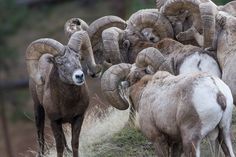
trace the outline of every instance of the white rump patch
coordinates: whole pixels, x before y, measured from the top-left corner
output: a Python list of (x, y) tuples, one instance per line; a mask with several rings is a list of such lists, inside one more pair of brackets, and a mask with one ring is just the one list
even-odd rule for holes
[(218, 125), (222, 117), (223, 113), (223, 111), (217, 101), (217, 94), (219, 91), (218, 87), (214, 84), (212, 79), (209, 77), (200, 79), (199, 80), (197, 84), (194, 88), (193, 95), (193, 101), (194, 107), (198, 114), (201, 121), (202, 126), (201, 131), (201, 135), (204, 137)]
[(195, 53), (185, 58), (185, 59), (181, 65), (179, 70), (179, 74), (183, 74), (197, 72), (206, 72), (214, 76), (221, 78), (221, 72), (219, 66), (215, 60), (210, 56), (206, 54), (200, 54), (199, 52), (195, 52)]

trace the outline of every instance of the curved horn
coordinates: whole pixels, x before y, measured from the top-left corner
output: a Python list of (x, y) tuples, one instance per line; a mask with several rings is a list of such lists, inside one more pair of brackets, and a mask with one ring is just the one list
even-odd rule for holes
[(115, 27), (111, 27), (103, 31), (102, 35), (104, 50), (104, 55), (106, 60), (111, 60), (109, 61), (113, 64), (117, 64), (122, 62), (120, 51), (119, 44), (120, 38), (121, 40), (124, 33), (124, 31), (120, 29)]
[[(137, 67), (146, 67), (150, 65), (154, 70), (155, 73), (159, 68), (159, 67), (163, 65), (163, 64), (166, 60), (165, 58), (158, 49), (152, 47), (148, 47), (150, 48), (147, 48), (141, 51), (138, 55), (135, 62)], [(170, 68), (166, 68), (167, 71)]]
[(95, 51), (100, 48), (97, 45), (102, 41), (101, 37), (103, 30), (104, 30), (111, 27), (116, 27), (122, 29), (122, 30), (126, 28), (126, 22), (122, 19), (116, 16), (105, 16), (103, 17), (98, 19), (94, 21), (94, 22), (89, 25), (88, 33), (91, 40), (91, 43), (94, 51)]
[(81, 19), (79, 18), (72, 18), (68, 20), (67, 21), (64, 26), (64, 31), (66, 36), (69, 38), (71, 37), (71, 35), (77, 31), (83, 30), (87, 31), (87, 30), (89, 27), (87, 23)]
[(199, 6), (202, 3), (198, 0), (169, 0), (161, 7), (160, 12), (167, 16), (174, 16), (178, 15), (181, 11), (186, 10), (188, 10), (191, 15), (189, 19), (192, 24), (198, 31), (198, 32), (202, 32), (201, 28), (202, 30), (201, 20)]
[(118, 87), (120, 82), (125, 80), (127, 76), (130, 72), (131, 65), (130, 64), (122, 63), (120, 64), (114, 65), (109, 68), (109, 69), (105, 71), (101, 79), (101, 88), (104, 93), (105, 96), (109, 103), (114, 107), (120, 110), (124, 110), (128, 108), (129, 106), (128, 102), (124, 101), (120, 96)]
[(152, 12), (148, 10), (142, 10), (135, 13), (131, 16), (127, 22), (127, 29), (133, 30), (137, 32), (141, 32), (144, 28), (153, 28), (154, 30), (154, 34), (162, 39), (167, 37), (172, 38), (173, 38), (174, 35), (172, 26), (167, 18), (160, 13), (158, 12)]
[(81, 54), (85, 60), (87, 65), (88, 65), (89, 70), (94, 74), (96, 74), (100, 72), (101, 71), (101, 67), (95, 63), (93, 52), (90, 41), (88, 34), (86, 31), (78, 31), (73, 34), (72, 35), (67, 45), (68, 45), (69, 49), (70, 48), (76, 52)]
[(229, 2), (226, 4), (222, 6), (218, 6), (219, 11), (223, 11), (228, 13), (231, 14), (231, 15), (236, 17), (236, 1), (233, 1)]
[(166, 2), (166, 0), (156, 0), (156, 5), (157, 9), (160, 9)]
[(41, 76), (38, 71), (38, 64), (39, 60), (42, 55), (47, 53), (52, 55), (54, 56), (59, 55), (63, 55), (65, 50), (65, 48), (62, 44), (55, 40), (47, 38), (42, 38), (44, 39), (39, 39), (31, 43), (28, 47), (26, 51), (25, 57), (28, 71), (29, 75), (37, 85), (39, 85), (43, 84), (43, 80), (42, 80)]
[(217, 7), (213, 2), (208, 2), (200, 4), (199, 8), (200, 8), (201, 17), (202, 21), (203, 28), (204, 44), (204, 48), (214, 47), (213, 43), (215, 38), (215, 17), (218, 12)]

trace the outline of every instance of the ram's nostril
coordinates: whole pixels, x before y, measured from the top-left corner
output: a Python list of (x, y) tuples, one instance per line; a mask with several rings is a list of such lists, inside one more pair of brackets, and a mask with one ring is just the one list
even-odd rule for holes
[(154, 37), (150, 37), (150, 41), (154, 42), (152, 41), (154, 41)]
[(84, 74), (76, 74), (75, 77), (76, 79), (80, 79), (84, 77)]

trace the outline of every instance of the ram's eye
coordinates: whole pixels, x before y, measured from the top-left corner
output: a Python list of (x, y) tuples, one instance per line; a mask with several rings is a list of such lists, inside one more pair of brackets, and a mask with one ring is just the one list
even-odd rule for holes
[(149, 74), (149, 73), (148, 69), (144, 69), (145, 74)]
[(128, 49), (130, 46), (130, 41), (129, 40), (125, 40), (123, 43), (123, 48)]

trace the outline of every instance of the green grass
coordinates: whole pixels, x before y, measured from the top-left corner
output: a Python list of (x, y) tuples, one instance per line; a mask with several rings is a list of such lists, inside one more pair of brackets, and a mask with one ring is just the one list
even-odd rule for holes
[(95, 156), (98, 157), (116, 157), (120, 156), (125, 157), (130, 157), (147, 156), (149, 157), (154, 156), (154, 149), (152, 145), (141, 133), (141, 132), (134, 128), (130, 127), (124, 127), (119, 133), (115, 134), (114, 135), (113, 137), (109, 139), (93, 145), (93, 152), (97, 152)]
[[(91, 157), (121, 157), (119, 156), (126, 157), (150, 157), (155, 156), (154, 152), (154, 148), (152, 144), (144, 137), (140, 131), (133, 127), (126, 126), (126, 127), (121, 130), (110, 138), (106, 140), (102, 141), (91, 146), (92, 148), (91, 150), (96, 153), (92, 153)], [(201, 146), (201, 156), (204, 157), (213, 157), (212, 152), (211, 152), (209, 143), (206, 139), (202, 141)], [(235, 109), (233, 113), (232, 130), (232, 139), (234, 151), (236, 148), (236, 142), (235, 138), (236, 132), (236, 111)], [(219, 157), (223, 157), (222, 153), (221, 155), (220, 153)]]

